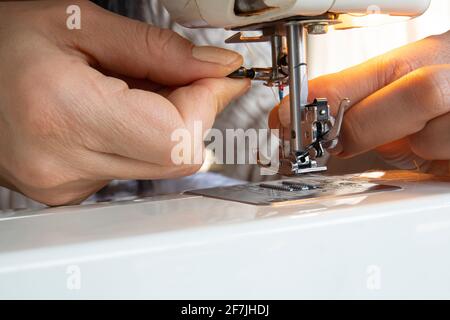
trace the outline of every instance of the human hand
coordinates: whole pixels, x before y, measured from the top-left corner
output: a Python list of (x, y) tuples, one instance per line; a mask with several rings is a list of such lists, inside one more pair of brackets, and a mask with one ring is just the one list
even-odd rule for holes
[[(51, 205), (78, 203), (107, 184), (111, 179), (161, 179), (188, 175), (198, 170), (199, 165), (173, 165), (170, 152), (175, 143), (171, 139), (172, 131), (184, 128), (192, 132), (194, 121), (201, 121), (204, 131), (211, 127), (216, 115), (232, 100), (245, 92), (250, 86), (249, 80), (232, 80), (225, 77), (242, 64), (242, 56), (227, 50), (209, 47), (197, 47), (175, 33), (112, 14), (86, 1), (59, 1), (0, 2), (0, 184), (24, 193), (32, 199)], [(66, 8), (76, 3), (81, 9), (81, 30), (69, 30), (66, 26)], [(202, 142), (193, 145), (203, 146)]]
[[(327, 97), (335, 115), (340, 100), (347, 97), (352, 101), (353, 105), (345, 116), (339, 145), (329, 152), (339, 157), (348, 158), (375, 149), (388, 163), (402, 169), (419, 169), (425, 172), (440, 174), (450, 174), (450, 31), (442, 35), (434, 36), (398, 49), (341, 72), (321, 77), (310, 81), (310, 99)], [(274, 129), (289, 128), (290, 118), (288, 97), (270, 113), (269, 126)]]

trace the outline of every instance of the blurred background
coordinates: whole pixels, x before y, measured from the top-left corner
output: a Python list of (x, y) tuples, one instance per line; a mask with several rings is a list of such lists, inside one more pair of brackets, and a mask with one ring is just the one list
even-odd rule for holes
[(364, 27), (341, 31), (331, 29), (327, 35), (309, 36), (309, 48), (308, 53), (310, 57), (310, 79), (324, 74), (336, 72), (367, 60), (373, 57), (407, 44), (424, 38), (428, 36), (443, 33), (450, 29), (450, 0), (432, 0), (431, 5), (427, 12), (421, 16), (414, 19), (406, 19), (402, 17), (393, 17), (377, 14), (358, 17), (348, 15), (344, 17), (345, 22), (354, 25)]

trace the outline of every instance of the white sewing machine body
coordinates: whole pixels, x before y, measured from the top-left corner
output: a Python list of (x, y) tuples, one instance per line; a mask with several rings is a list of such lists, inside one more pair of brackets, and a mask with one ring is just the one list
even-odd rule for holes
[[(328, 12), (339, 13), (357, 13), (364, 14), (368, 12), (374, 12), (382, 14), (387, 14), (413, 17), (422, 14), (429, 6), (431, 0), (398, 0), (394, 1), (390, 0), (194, 0), (163, 0), (164, 4), (171, 14), (172, 19), (187, 27), (207, 27), (230, 28), (239, 27), (258, 23), (274, 21), (296, 16), (319, 16)], [(249, 11), (236, 12), (239, 7), (239, 2), (242, 3), (241, 8), (248, 8)]]
[(382, 182), (403, 188), (399, 190), (310, 199), (272, 205), (258, 206), (193, 195), (175, 195), (117, 203), (47, 209), (39, 211), (15, 212), (0, 218), (0, 298), (148, 298), (201, 299), (364, 298), (450, 298), (450, 182), (429, 177), (414, 177), (399, 175)]

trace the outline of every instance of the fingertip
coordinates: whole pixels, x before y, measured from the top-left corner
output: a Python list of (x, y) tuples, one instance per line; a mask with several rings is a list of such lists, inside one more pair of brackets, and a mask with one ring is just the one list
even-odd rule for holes
[(250, 79), (233, 79), (241, 82), (240, 85), (242, 86), (242, 90), (241, 94), (245, 94), (246, 93), (251, 89), (252, 85), (252, 83)]
[(252, 83), (250, 79), (237, 79), (225, 77), (224, 79), (228, 82), (231, 83), (237, 87), (241, 87), (245, 89), (245, 90), (249, 90), (251, 87)]
[(220, 112), (233, 101), (237, 99), (243, 95), (248, 92), (251, 87), (251, 81), (248, 79), (215, 78), (210, 78), (206, 79), (203, 79), (195, 82), (194, 85), (198, 85), (201, 87), (207, 87), (212, 99), (215, 100), (217, 107), (217, 112)]
[[(234, 51), (230, 51), (233, 52), (236, 56), (235, 60), (234, 60), (226, 66), (232, 71), (232, 72), (236, 70), (241, 67), (244, 63), (244, 59), (242, 55), (239, 53)], [(223, 49), (221, 50), (225, 50), (227, 49)], [(229, 51), (231, 50), (226, 50)], [(248, 80), (247, 78), (246, 80)]]
[(251, 87), (251, 81), (248, 79), (242, 79), (220, 78), (211, 78), (209, 79), (204, 79), (197, 82), (197, 83), (205, 85), (209, 87), (213, 91), (217, 94), (224, 96), (229, 97), (229, 100), (232, 100), (243, 95), (249, 91)]
[(250, 90), (251, 86), (251, 81), (248, 79), (234, 79), (224, 78), (225, 83), (226, 87), (224, 88), (225, 92), (224, 94), (225, 98), (223, 103), (220, 104), (220, 106), (219, 111), (223, 110), (228, 104), (244, 95)]

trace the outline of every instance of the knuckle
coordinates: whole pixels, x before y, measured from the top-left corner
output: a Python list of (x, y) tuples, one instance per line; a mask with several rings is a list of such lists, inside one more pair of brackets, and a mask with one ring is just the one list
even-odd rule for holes
[(408, 59), (401, 55), (395, 54), (388, 54), (380, 57), (377, 63), (377, 86), (382, 87), (387, 85), (414, 71), (417, 68)]
[(447, 69), (439, 66), (429, 66), (418, 69), (410, 76), (411, 85), (409, 86), (409, 90), (412, 97), (416, 102), (417, 107), (421, 110), (417, 110), (424, 115), (426, 121), (446, 113), (450, 111), (450, 102), (449, 104), (450, 91), (448, 88), (450, 74)]
[[(156, 54), (165, 55), (169, 52), (171, 52), (171, 48), (174, 43), (181, 37), (177, 34), (171, 30), (157, 27), (148, 24), (144, 24), (138, 23), (137, 28), (139, 29), (138, 34), (141, 34), (145, 36), (145, 42), (147, 51)], [(157, 46), (157, 50), (155, 50)]]

